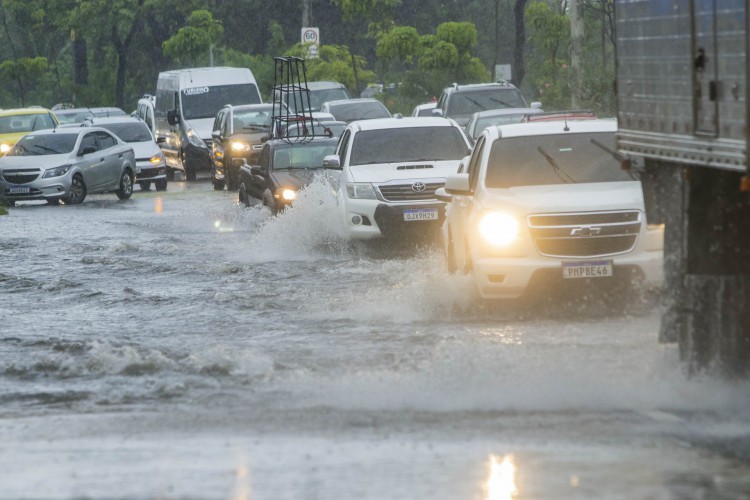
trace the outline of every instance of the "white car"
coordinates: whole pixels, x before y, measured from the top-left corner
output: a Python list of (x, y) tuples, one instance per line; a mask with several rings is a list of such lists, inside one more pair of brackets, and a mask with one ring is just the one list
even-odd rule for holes
[(454, 121), (442, 118), (427, 117), (423, 118), (392, 118), (358, 121), (350, 124), (340, 138), (335, 154), (324, 158), (324, 167), (336, 171), (328, 174), (337, 192), (338, 205), (345, 223), (348, 236), (352, 239), (370, 239), (385, 236), (399, 237), (438, 229), (444, 217), (444, 203), (436, 200), (435, 191), (444, 185), (446, 177), (456, 172), (459, 162), (468, 153), (469, 145), (463, 132)]
[(614, 120), (554, 121), (488, 127), (480, 134), (471, 156), (462, 163), (462, 171), (448, 178), (444, 189), (437, 192), (439, 198), (450, 202), (448, 214), (442, 228), (445, 252), (450, 270), (462, 270), (472, 273), (480, 295), (485, 298), (518, 298), (534, 284), (554, 282), (558, 284), (583, 278), (596, 282), (628, 282), (635, 279), (648, 286), (659, 286), (663, 280), (662, 259), (663, 227), (647, 225), (640, 182), (621, 168), (614, 144), (617, 125)]
[(17, 142), (7, 154), (0, 158), (0, 198), (4, 204), (12, 206), (16, 201), (29, 200), (45, 200), (52, 204), (58, 204), (61, 200), (66, 204), (81, 204), (89, 193), (114, 192), (122, 201), (131, 197), (135, 172), (135, 156), (131, 147), (106, 129), (95, 127), (79, 127), (44, 130), (30, 133)]

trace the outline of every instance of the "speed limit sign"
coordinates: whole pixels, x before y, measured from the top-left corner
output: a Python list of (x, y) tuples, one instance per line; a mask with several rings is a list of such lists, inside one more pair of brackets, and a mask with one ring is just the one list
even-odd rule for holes
[(320, 41), (319, 34), (319, 28), (315, 27), (303, 27), (301, 31), (301, 43), (304, 45), (312, 44), (315, 45), (319, 45)]

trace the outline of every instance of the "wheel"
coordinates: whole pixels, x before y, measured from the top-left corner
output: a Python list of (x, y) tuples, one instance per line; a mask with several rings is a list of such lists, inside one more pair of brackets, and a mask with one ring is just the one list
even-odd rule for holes
[(76, 174), (72, 179), (71, 184), (70, 193), (68, 197), (63, 197), (62, 200), (66, 205), (70, 205), (79, 204), (83, 202), (86, 197), (87, 193), (87, 189), (84, 180), (80, 174)]
[(269, 191), (266, 191), (263, 196), (263, 205), (269, 209), (274, 215), (277, 213), (276, 205), (274, 201), (272, 196)]
[(147, 191), (150, 189), (151, 183), (150, 181), (143, 181), (138, 183), (142, 191)]
[(56, 206), (60, 204), (60, 198), (49, 198), (46, 200), (49, 205), (51, 205)]
[(249, 207), (250, 205), (250, 201), (246, 191), (246, 188), (244, 183), (242, 183), (239, 188), (239, 202), (245, 205), (245, 207)]
[(116, 192), (117, 197), (121, 200), (126, 200), (130, 198), (132, 194), (133, 190), (133, 178), (129, 170), (125, 170), (121, 175), (120, 182), (120, 188)]
[(171, 168), (167, 168), (166, 177), (168, 181), (174, 181), (175, 175), (175, 170)]
[(225, 185), (225, 181), (223, 180), (219, 180), (212, 176), (212, 182), (213, 188), (214, 190), (219, 191), (223, 190)]
[(452, 274), (456, 272), (458, 268), (456, 261), (455, 250), (452, 236), (449, 230), (448, 234), (448, 238), (446, 254), (448, 271)]
[(186, 181), (191, 182), (196, 180), (196, 170), (186, 160), (185, 156), (184, 151), (180, 151), (180, 160), (184, 170), (185, 176)]
[(166, 191), (167, 189), (168, 181), (165, 177), (165, 179), (161, 179), (154, 181), (155, 187), (157, 191)]
[(238, 174), (237, 170), (233, 167), (225, 167), (226, 175), (226, 182), (227, 190), (233, 191), (238, 189)]

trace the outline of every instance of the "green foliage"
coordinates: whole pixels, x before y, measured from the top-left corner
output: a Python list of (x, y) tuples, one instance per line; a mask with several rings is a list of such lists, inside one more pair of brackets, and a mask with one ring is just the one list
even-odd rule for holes
[(471, 57), (471, 52), (473, 48), (477, 43), (477, 31), (474, 23), (464, 22), (446, 22), (437, 26), (436, 31), (436, 35), (439, 40), (449, 43), (456, 47), (457, 52), (461, 58), (466, 58)]
[(386, 59), (393, 59), (411, 64), (415, 56), (419, 55), (421, 51), (420, 38), (419, 34), (415, 28), (407, 26), (397, 26), (382, 35), (378, 41), (376, 48), (376, 53), (379, 58)]
[[(360, 85), (364, 86), (375, 81), (375, 75), (373, 71), (366, 69), (366, 61), (364, 57), (352, 55), (348, 47), (335, 45), (319, 45), (318, 58), (306, 59), (307, 76), (309, 81), (328, 80), (338, 81), (346, 86), (354, 95), (358, 95), (357, 79)], [(286, 56), (306, 57), (308, 48), (301, 44), (297, 44), (286, 52)], [(355, 79), (354, 70), (355, 66), (357, 71), (357, 78)]]
[(274, 61), (272, 56), (268, 55), (252, 55), (226, 48), (221, 51), (221, 64), (232, 67), (242, 67), (249, 68), (253, 73), (257, 81), (259, 90), (265, 101), (270, 100), (272, 95), (272, 89), (274, 82)]
[(191, 13), (186, 27), (180, 28), (176, 35), (164, 42), (162, 46), (165, 55), (185, 65), (201, 65), (207, 63), (209, 58), (209, 53), (213, 46), (220, 41), (223, 35), (223, 28), (220, 21), (214, 20), (211, 12), (204, 10), (199, 10)]
[(375, 18), (381, 18), (385, 16), (390, 16), (395, 8), (401, 4), (401, 0), (332, 0), (335, 5), (339, 6), (342, 11), (343, 17), (346, 21), (357, 17), (369, 20)]
[(47, 59), (43, 57), (37, 57), (33, 58), (21, 58), (17, 60), (7, 60), (0, 63), (0, 77), (7, 80), (16, 82), (21, 106), (25, 105), (26, 97), (29, 87), (47, 71), (48, 67)]

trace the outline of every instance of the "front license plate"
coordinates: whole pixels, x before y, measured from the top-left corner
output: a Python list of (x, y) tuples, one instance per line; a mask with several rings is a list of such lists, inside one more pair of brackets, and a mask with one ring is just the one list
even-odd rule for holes
[(7, 191), (11, 194), (26, 194), (30, 193), (30, 188), (28, 187), (10, 187)]
[(404, 221), (417, 221), (434, 220), (438, 220), (438, 209), (410, 209), (403, 212)]
[(564, 262), (562, 266), (563, 278), (567, 279), (584, 278), (607, 278), (612, 276), (613, 270), (611, 261), (589, 261), (585, 262)]

